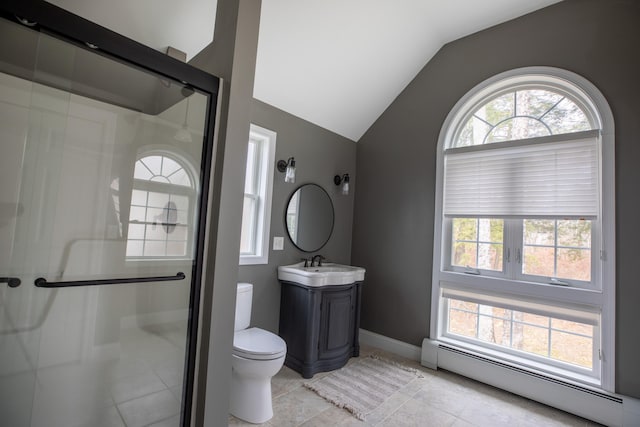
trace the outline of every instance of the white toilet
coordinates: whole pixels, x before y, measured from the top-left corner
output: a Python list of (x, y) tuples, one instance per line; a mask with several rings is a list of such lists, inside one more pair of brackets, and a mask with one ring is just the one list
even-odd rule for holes
[(250, 323), (253, 289), (253, 285), (248, 283), (238, 283), (234, 331), (234, 342), (232, 360), (232, 372), (230, 406), (230, 413), (234, 416), (247, 422), (259, 424), (267, 421), (273, 417), (271, 389), (271, 379), (282, 367), (285, 359), (286, 351), (286, 342), (277, 335), (265, 330), (257, 328), (248, 328)]

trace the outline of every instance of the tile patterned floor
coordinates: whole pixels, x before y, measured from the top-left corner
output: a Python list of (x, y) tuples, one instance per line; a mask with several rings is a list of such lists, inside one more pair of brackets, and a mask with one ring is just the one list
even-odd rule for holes
[[(424, 378), (417, 378), (392, 396), (363, 421), (359, 421), (348, 412), (329, 403), (302, 385), (306, 380), (286, 366), (272, 379), (274, 417), (263, 425), (268, 427), (363, 426), (381, 426), (386, 427), (407, 426), (456, 427), (488, 426), (493, 427), (507, 426), (534, 427), (590, 427), (600, 425), (595, 423), (457, 375), (446, 371), (435, 371), (422, 367), (417, 363), (371, 347), (362, 347), (361, 356), (376, 354), (422, 371)], [(234, 417), (229, 416), (229, 426), (252, 426)], [(314, 379), (327, 374), (315, 374)]]

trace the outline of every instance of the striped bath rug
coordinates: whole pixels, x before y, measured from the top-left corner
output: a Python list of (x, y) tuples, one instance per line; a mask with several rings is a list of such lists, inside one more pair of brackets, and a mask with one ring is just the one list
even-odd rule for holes
[(304, 386), (315, 392), (320, 396), (337, 406), (351, 412), (357, 419), (362, 420), (396, 392), (418, 377), (422, 377), (419, 371), (376, 356), (369, 356), (353, 361), (344, 367), (316, 380), (305, 383)]

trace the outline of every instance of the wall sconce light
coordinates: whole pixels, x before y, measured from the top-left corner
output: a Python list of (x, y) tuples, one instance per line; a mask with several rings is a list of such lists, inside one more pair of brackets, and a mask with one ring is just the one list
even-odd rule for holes
[(335, 175), (334, 178), (334, 182), (336, 186), (342, 185), (341, 193), (344, 195), (348, 195), (349, 193), (349, 174), (345, 174), (341, 176), (339, 175)]
[(285, 173), (285, 182), (295, 183), (295, 178), (296, 172), (295, 165), (295, 161), (294, 157), (290, 157), (287, 161), (279, 160), (277, 164), (277, 168), (281, 173)]

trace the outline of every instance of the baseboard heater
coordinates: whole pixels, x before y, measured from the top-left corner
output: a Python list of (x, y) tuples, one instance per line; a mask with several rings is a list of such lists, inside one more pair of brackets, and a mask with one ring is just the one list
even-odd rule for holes
[(545, 404), (608, 426), (623, 426), (623, 399), (613, 395), (561, 381), (504, 363), (440, 343), (428, 340), (424, 341), (422, 348), (422, 365), (429, 367), (438, 367), (476, 380)]

